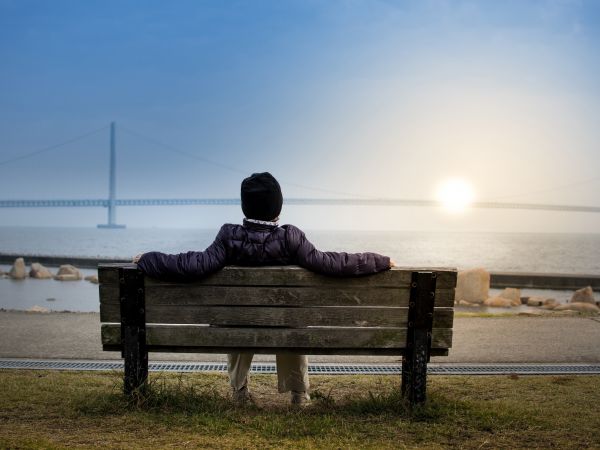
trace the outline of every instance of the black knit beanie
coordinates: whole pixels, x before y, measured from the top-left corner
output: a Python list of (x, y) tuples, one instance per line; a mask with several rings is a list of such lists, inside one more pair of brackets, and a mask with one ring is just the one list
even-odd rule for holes
[(282, 209), (283, 199), (280, 186), (276, 179), (268, 172), (262, 173), (255, 173), (242, 181), (241, 188), (241, 202), (243, 212), (246, 218), (259, 220), (270, 221), (278, 217)]

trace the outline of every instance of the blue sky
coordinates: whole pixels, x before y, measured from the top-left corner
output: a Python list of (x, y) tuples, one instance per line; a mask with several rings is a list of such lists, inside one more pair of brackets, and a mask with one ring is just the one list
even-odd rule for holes
[[(237, 197), (242, 173), (269, 170), (281, 180), (285, 196), (334, 196), (326, 190), (375, 197), (432, 198), (440, 179), (461, 177), (473, 184), (477, 199), (599, 205), (600, 179), (600, 1), (257, 1), (99, 2), (0, 0), (0, 188), (3, 198), (99, 198), (108, 195), (108, 130), (31, 158), (2, 165), (3, 161), (103, 127), (114, 120), (118, 128), (118, 191), (120, 198), (177, 197)], [(308, 228), (467, 229), (518, 231), (593, 231), (599, 229), (600, 219), (592, 215), (474, 210), (456, 217), (432, 210), (289, 207), (282, 218)], [(224, 221), (239, 221), (242, 213), (234, 208), (121, 208), (119, 218), (130, 226), (216, 226)], [(94, 225), (104, 220), (104, 210), (4, 210), (0, 210), (0, 224)], [(186, 157), (160, 145), (155, 140), (197, 156)], [(204, 157), (235, 169), (229, 170), (202, 162)]]

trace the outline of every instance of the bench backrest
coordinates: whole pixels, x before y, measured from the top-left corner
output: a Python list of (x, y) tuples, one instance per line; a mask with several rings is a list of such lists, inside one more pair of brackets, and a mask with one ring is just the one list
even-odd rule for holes
[[(432, 326), (430, 355), (445, 355), (452, 342), (453, 308), (456, 271), (452, 269), (410, 269), (396, 268), (379, 274), (356, 278), (337, 278), (320, 275), (295, 266), (261, 267), (228, 267), (199, 281), (191, 283), (166, 282), (147, 278), (132, 264), (101, 264), (99, 268), (100, 307), (103, 346), (105, 350), (122, 350), (121, 327), (134, 323), (143, 327), (148, 351), (224, 353), (243, 350), (259, 353), (274, 353), (278, 351), (292, 351), (309, 354), (402, 354), (407, 342), (410, 327), (428, 320)], [(432, 307), (433, 315), (425, 318), (427, 306)]]

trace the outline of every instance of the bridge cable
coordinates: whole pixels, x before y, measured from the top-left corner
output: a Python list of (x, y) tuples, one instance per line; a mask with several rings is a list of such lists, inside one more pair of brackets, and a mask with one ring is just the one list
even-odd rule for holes
[(108, 124), (98, 129), (93, 130), (63, 142), (56, 144), (28, 153), (24, 155), (17, 156), (0, 162), (0, 166), (25, 159), (33, 156), (53, 150), (61, 147), (81, 140), (85, 138), (95, 134), (101, 131), (108, 129)]
[[(119, 125), (119, 129), (132, 135), (179, 154), (226, 170), (246, 176), (248, 176), (248, 172), (244, 170), (209, 159), (180, 149), (150, 137), (138, 132)], [(341, 191), (315, 187), (288, 181), (284, 179), (279, 179), (282, 183), (304, 189), (315, 191), (352, 197), (358, 199), (377, 199), (379, 198)]]

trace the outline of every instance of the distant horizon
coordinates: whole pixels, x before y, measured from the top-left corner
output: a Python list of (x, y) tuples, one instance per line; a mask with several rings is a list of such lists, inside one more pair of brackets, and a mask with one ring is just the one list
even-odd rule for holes
[[(494, 230), (462, 229), (458, 230), (454, 229), (423, 230), (413, 229), (350, 229), (328, 228), (313, 228), (303, 227), (302, 230), (308, 232), (325, 232), (358, 233), (364, 232), (375, 233), (415, 233), (438, 234), (511, 234), (534, 235), (600, 235), (600, 231), (596, 232), (582, 231), (522, 231), (516, 230), (498, 231)], [(122, 230), (154, 230), (213, 231), (217, 233), (220, 226), (214, 227), (195, 227), (191, 226), (181, 227), (149, 226), (127, 226), (123, 228), (110, 229), (100, 228), (94, 225), (53, 225), (49, 226), (43, 225), (0, 225), (0, 230), (5, 229), (25, 228), (42, 229), (61, 229), (65, 228), (72, 229), (84, 229), (88, 230), (93, 229), (108, 233), (113, 232), (118, 232)], [(223, 222), (223, 224), (228, 223), (241, 224), (241, 219), (240, 222)], [(280, 225), (288, 225), (289, 223), (280, 221)]]

